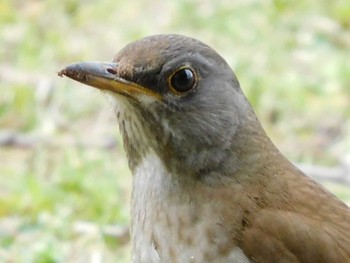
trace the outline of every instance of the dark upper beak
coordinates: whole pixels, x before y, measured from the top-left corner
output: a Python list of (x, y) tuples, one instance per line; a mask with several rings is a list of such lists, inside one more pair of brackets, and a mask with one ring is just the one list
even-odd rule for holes
[(117, 71), (118, 63), (98, 62), (81, 62), (79, 63), (75, 63), (68, 66), (59, 72), (58, 73), (59, 77), (64, 75), (72, 79), (80, 82), (87, 85), (97, 88), (101, 90), (106, 90), (123, 95), (135, 98), (140, 95), (146, 95), (151, 96), (159, 100), (161, 99), (161, 95), (134, 82), (126, 80), (118, 76)]

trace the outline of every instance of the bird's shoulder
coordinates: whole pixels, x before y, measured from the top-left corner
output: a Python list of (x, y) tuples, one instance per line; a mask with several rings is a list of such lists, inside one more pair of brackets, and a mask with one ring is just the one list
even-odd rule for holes
[(350, 245), (349, 228), (341, 230), (335, 225), (300, 214), (296, 212), (272, 210), (267, 209), (261, 211), (259, 215), (251, 226), (246, 228), (243, 235), (242, 249), (247, 256), (257, 262), (301, 262), (305, 263), (318, 262), (350, 262)]
[[(250, 258), (257, 262), (301, 262), (305, 263), (318, 262), (350, 262), (350, 209), (321, 186), (294, 167), (290, 166), (284, 168), (282, 174), (277, 174), (264, 182), (264, 191), (260, 192), (260, 204), (256, 203), (257, 208), (246, 220), (246, 225), (242, 233), (242, 251)], [(276, 185), (270, 188), (268, 184)], [(252, 192), (257, 193), (255, 188)]]

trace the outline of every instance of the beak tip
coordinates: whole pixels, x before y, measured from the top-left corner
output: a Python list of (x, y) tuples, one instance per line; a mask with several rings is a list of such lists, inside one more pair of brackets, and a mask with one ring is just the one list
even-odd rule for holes
[(72, 79), (85, 83), (89, 77), (90, 76), (97, 76), (107, 78), (113, 78), (114, 76), (117, 72), (115, 68), (115, 64), (113, 63), (97, 62), (78, 62), (67, 66), (58, 72), (58, 76), (63, 77), (65, 76)]
[(76, 63), (69, 65), (64, 68), (57, 73), (59, 75), (57, 76), (63, 77), (65, 76), (72, 79), (83, 83), (87, 81), (88, 76), (87, 76), (89, 72), (84, 69), (84, 67), (82, 67), (83, 63)]
[(66, 68), (65, 68), (61, 70), (56, 74), (60, 77), (66, 76), (67, 72), (66, 73)]

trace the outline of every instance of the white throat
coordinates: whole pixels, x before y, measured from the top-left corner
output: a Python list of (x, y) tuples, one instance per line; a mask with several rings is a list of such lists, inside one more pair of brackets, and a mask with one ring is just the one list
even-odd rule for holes
[[(250, 262), (241, 249), (236, 247), (224, 255), (220, 255), (220, 246), (224, 246), (229, 240), (225, 239), (225, 233), (220, 233), (224, 230), (217, 227), (219, 218), (213, 216), (212, 205), (203, 203), (199, 203), (191, 197), (191, 194), (181, 189), (181, 183), (177, 182), (175, 178), (167, 172), (160, 158), (153, 152), (149, 152), (137, 168), (133, 176), (133, 184), (131, 220), (132, 258), (132, 262), (137, 263), (184, 262), (201, 263), (209, 262), (220, 263), (218, 262), (246, 263)], [(196, 208), (200, 205), (200, 209)]]

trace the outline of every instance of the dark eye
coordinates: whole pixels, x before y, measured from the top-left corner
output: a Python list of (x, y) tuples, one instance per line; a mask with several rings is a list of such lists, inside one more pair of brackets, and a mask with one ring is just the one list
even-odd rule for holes
[(170, 80), (170, 84), (173, 89), (178, 92), (184, 92), (188, 91), (194, 87), (196, 83), (195, 75), (191, 69), (187, 68), (179, 68), (175, 73), (171, 75)]

